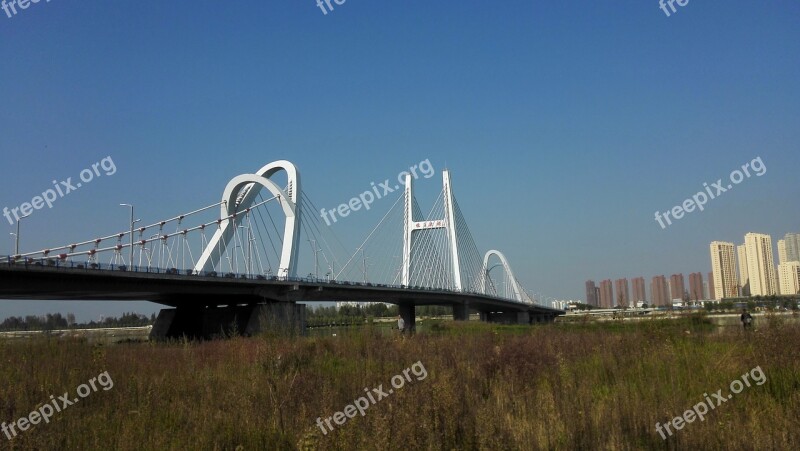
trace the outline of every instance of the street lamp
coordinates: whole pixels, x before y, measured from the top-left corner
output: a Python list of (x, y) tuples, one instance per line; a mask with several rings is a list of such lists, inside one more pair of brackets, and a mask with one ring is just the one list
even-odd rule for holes
[(364, 283), (365, 285), (367, 282), (367, 257), (365, 257), (364, 249), (362, 247), (361, 251), (363, 263), (363, 267)]
[(134, 236), (133, 230), (135, 222), (134, 219), (134, 209), (133, 205), (123, 203), (119, 206), (126, 206), (130, 208), (130, 237), (129, 268), (130, 271), (133, 267), (133, 234)]
[(30, 216), (30, 214), (23, 216), (19, 218), (16, 225), (17, 225), (15, 244), (15, 255), (19, 255), (20, 253), (19, 249), (20, 235), (20, 222), (24, 219)]
[(252, 273), (251, 254), (251, 250), (252, 246), (251, 244), (253, 239), (251, 235), (250, 228), (249, 226), (239, 226), (240, 229), (246, 229), (246, 238), (248, 241), (246, 261), (246, 272), (248, 275)]
[(312, 246), (314, 250), (315, 266), (315, 271), (314, 276), (315, 274), (315, 279), (319, 279), (318, 274), (318, 251), (322, 249), (318, 249), (316, 244), (316, 240), (308, 240), (309, 242)]

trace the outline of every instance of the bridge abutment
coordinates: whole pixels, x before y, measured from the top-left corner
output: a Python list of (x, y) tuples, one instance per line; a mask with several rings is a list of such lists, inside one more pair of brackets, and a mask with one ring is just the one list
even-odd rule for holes
[(186, 337), (192, 339), (207, 339), (237, 335), (252, 336), (264, 333), (293, 336), (305, 334), (306, 318), (305, 305), (286, 302), (272, 302), (272, 303), (248, 305), (244, 306), (206, 307), (181, 306), (177, 308), (161, 310), (150, 334), (150, 340), (161, 341)]

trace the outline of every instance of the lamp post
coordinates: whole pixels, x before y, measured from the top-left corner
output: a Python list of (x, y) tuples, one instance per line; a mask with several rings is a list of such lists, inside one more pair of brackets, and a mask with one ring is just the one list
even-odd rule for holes
[(16, 237), (16, 233), (12, 232), (9, 233), (9, 234), (12, 240), (12, 247), (14, 247), (15, 239)]
[(246, 272), (248, 275), (252, 273), (251, 255), (251, 251), (252, 245), (251, 245), (253, 238), (251, 237), (250, 226), (239, 226), (240, 229), (246, 229), (246, 238), (248, 241), (247, 251), (246, 258)]
[(134, 220), (134, 209), (133, 205), (123, 203), (119, 206), (126, 206), (130, 208), (130, 239), (129, 266), (129, 270), (133, 268), (133, 230), (135, 221)]
[(16, 225), (17, 227), (16, 231), (15, 244), (15, 255), (19, 255), (20, 253), (19, 249), (20, 237), (20, 224), (22, 220), (30, 216), (30, 214), (29, 214), (19, 218)]
[(319, 279), (318, 274), (318, 250), (316, 244), (316, 240), (309, 240), (309, 241), (312, 246), (314, 250), (315, 266), (315, 274), (314, 272), (315, 279)]
[(364, 284), (368, 283), (367, 282), (367, 257), (365, 257), (364, 249), (362, 247), (361, 251), (363, 264), (363, 268)]

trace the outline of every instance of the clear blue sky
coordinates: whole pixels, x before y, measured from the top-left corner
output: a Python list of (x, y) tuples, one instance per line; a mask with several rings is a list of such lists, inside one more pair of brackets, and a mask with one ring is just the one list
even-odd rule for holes
[[(119, 170), (113, 176), (100, 177), (23, 222), (23, 251), (122, 230), (128, 219), (119, 202), (133, 202), (146, 222), (217, 201), (229, 178), (284, 157), (299, 165), (307, 192), (318, 205), (332, 207), (426, 157), (436, 166), (438, 176), (418, 185), (421, 190), (438, 191), (441, 167), (452, 170), (456, 195), (481, 251), (496, 247), (505, 253), (524, 285), (549, 296), (582, 299), (584, 280), (709, 271), (708, 243), (713, 240), (741, 242), (749, 230), (780, 236), (800, 229), (798, 170), (800, 166), (800, 5), (793, 1), (691, 1), (668, 18), (653, 0), (622, 0), (611, 2), (348, 0), (324, 16), (313, 0), (156, 2), (56, 0), (32, 4), (10, 19), (0, 10), (0, 149), (3, 180), (0, 207), (14, 207), (109, 154)], [(663, 230), (654, 219), (655, 210), (667, 210), (759, 155), (768, 169)], [(151, 304), (29, 304), (2, 301), (0, 316), (74, 311), (81, 319), (130, 310), (155, 311)], [(336, 233), (359, 238), (372, 224), (350, 218)], [(10, 251), (12, 226), (2, 217), (0, 253)]]

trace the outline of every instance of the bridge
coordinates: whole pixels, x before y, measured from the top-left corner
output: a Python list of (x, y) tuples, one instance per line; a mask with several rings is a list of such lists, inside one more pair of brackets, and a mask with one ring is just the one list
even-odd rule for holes
[[(136, 229), (131, 206), (131, 229), (111, 235), (35, 251), (2, 257), (0, 261), (0, 299), (95, 300), (145, 300), (172, 307), (161, 311), (151, 334), (154, 339), (184, 336), (205, 337), (227, 330), (251, 335), (265, 329), (287, 329), (302, 333), (305, 323), (305, 301), (396, 303), (407, 326), (414, 330), (416, 305), (452, 305), (454, 320), (468, 320), (470, 310), (478, 311), (483, 321), (525, 324), (550, 321), (566, 312), (545, 306), (521, 286), (505, 256), (496, 249), (480, 254), (455, 198), (449, 171), (443, 171), (443, 188), (429, 213), (424, 215), (414, 196), (412, 174), (404, 173), (402, 194), (354, 252), (348, 250), (315, 212), (320, 211), (301, 189), (299, 171), (290, 161), (281, 160), (269, 164), (254, 173), (236, 176), (227, 184), (220, 202)], [(348, 206), (368, 209), (380, 192), (375, 185)], [(310, 272), (303, 277), (299, 269), (302, 261)], [(326, 275), (320, 277), (320, 262)]]

